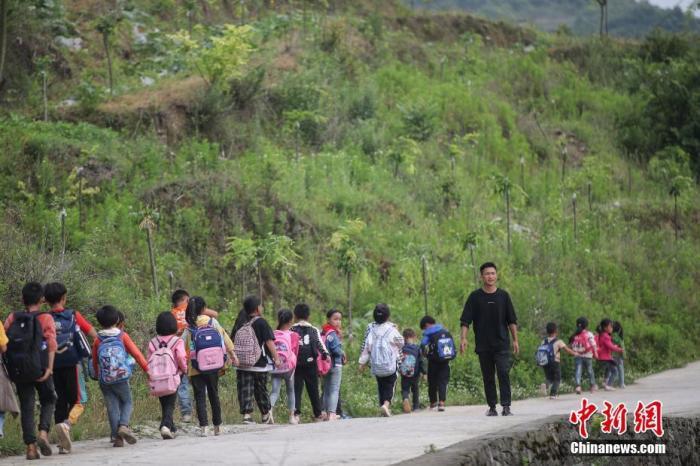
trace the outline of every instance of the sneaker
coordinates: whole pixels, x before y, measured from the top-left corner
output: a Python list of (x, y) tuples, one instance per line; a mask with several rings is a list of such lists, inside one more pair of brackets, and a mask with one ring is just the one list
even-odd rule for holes
[(221, 432), (220, 426), (218, 425), (216, 426), (214, 426), (213, 433), (214, 431), (214, 436), (219, 436)]
[(200, 426), (198, 430), (197, 431), (197, 435), (200, 437), (207, 437), (208, 433), (208, 431), (207, 426)]
[(599, 389), (600, 388), (596, 385), (598, 384), (594, 384), (592, 387), (591, 385), (590, 392), (593, 393)]
[(380, 412), (383, 417), (390, 417), (391, 415), (390, 409), (388, 404), (383, 404), (380, 409)]
[(618, 388), (623, 389), (627, 388), (625, 387), (627, 386), (623, 384)]
[(576, 386), (575, 391), (575, 393), (580, 395), (582, 392), (581, 388), (580, 386)]
[(67, 423), (63, 422), (56, 425), (56, 429), (59, 445), (59, 454), (66, 454), (70, 453), (72, 448), (72, 444), (70, 436), (70, 427)]
[(444, 412), (445, 410), (445, 406), (444, 402), (440, 402), (438, 405), (438, 412)]
[(163, 426), (160, 428), (160, 432), (161, 436), (164, 440), (173, 439), (174, 437), (173, 433), (170, 430), (167, 426)]
[(412, 409), (411, 408), (411, 404), (409, 400), (408, 399), (404, 399), (402, 404), (404, 413), (411, 413)]
[(348, 420), (352, 419), (352, 416), (345, 414), (341, 414), (340, 417), (341, 420)]
[(192, 415), (190, 414), (186, 414), (182, 415), (181, 421), (184, 423), (191, 423), (192, 421)]
[(604, 390), (607, 391), (615, 391), (616, 389), (611, 386), (607, 385), (604, 385)]
[(291, 425), (297, 425), (299, 424), (299, 420), (298, 416), (292, 414), (291, 416), (290, 414), (289, 423)]
[(502, 410), (501, 416), (511, 416), (512, 414), (509, 406), (504, 406)]
[(558, 398), (558, 396), (549, 396), (550, 401), (551, 400), (554, 400)]
[(26, 459), (29, 460), (37, 460), (41, 458), (37, 449), (37, 443), (33, 443), (26, 446)]
[(42, 456), (52, 456), (52, 450), (50, 444), (48, 440), (48, 433), (45, 431), (40, 431), (37, 437), (37, 445)]
[(496, 411), (495, 407), (490, 407), (486, 414), (486, 416), (492, 417), (493, 416), (498, 416), (498, 412)]
[(113, 447), (124, 447), (124, 441), (121, 437), (117, 437), (113, 442)]
[(322, 422), (323, 422), (327, 419), (325, 419), (322, 414), (321, 416), (315, 417), (314, 420), (315, 423)]
[(431, 411), (435, 411), (437, 408), (437, 404), (433, 403), (431, 403), (429, 407), (430, 412)]
[(273, 417), (272, 412), (268, 412), (268, 413), (262, 415), (261, 422), (263, 424), (267, 424), (269, 425), (274, 424), (274, 420)]
[(130, 428), (127, 426), (120, 426), (117, 433), (118, 437), (120, 437), (129, 444), (132, 445), (138, 442), (137, 441), (137, 440)]
[(251, 424), (255, 424), (255, 422), (250, 414), (245, 414), (243, 418), (243, 424), (249, 425)]
[(334, 413), (329, 413), (328, 416), (328, 420), (329, 422), (334, 421), (336, 421), (340, 419), (341, 418)]

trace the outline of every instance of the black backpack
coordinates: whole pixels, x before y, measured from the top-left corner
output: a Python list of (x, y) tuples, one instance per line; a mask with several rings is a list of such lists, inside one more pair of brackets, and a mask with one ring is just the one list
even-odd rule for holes
[(317, 355), (313, 345), (313, 335), (312, 337), (313, 330), (310, 326), (295, 326), (290, 329), (299, 335), (299, 346), (297, 360), (297, 366), (307, 366), (315, 364), (315, 360)]
[(41, 326), (38, 320), (38, 316), (46, 313), (30, 312), (15, 312), (12, 324), (7, 332), (8, 341), (7, 350), (3, 356), (9, 378), (16, 383), (25, 383), (32, 382), (41, 377), (48, 366), (48, 356)]

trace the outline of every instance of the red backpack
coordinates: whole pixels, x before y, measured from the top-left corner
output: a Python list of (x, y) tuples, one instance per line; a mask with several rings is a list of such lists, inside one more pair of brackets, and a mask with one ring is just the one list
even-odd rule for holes
[(290, 331), (275, 330), (274, 333), (275, 338), (274, 342), (278, 356), (281, 362), (280, 366), (273, 369), (272, 374), (286, 374), (292, 371), (296, 368), (297, 360), (297, 355), (293, 352), (292, 336)]
[[(319, 376), (323, 377), (330, 371), (332, 364), (332, 357), (329, 353), (329, 356), (324, 360), (319, 353), (316, 359), (317, 368), (317, 372)], [(327, 334), (323, 333), (320, 335), (320, 339), (325, 348), (326, 346)]]

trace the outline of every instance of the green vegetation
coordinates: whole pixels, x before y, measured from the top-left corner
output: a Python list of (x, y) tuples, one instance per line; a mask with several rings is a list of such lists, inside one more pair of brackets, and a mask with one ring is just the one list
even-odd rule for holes
[(446, 10), (462, 10), (481, 15), (489, 18), (522, 24), (531, 24), (548, 31), (572, 32), (581, 35), (590, 35), (599, 33), (601, 26), (601, 8), (607, 8), (607, 21), (603, 21), (603, 29), (613, 36), (642, 37), (659, 28), (672, 32), (700, 31), (700, 20), (678, 7), (671, 10), (659, 8), (643, 0), (616, 0), (612, 1), (602, 0), (411, 0), (405, 3), (418, 7)]
[[(17, 306), (20, 286), (28, 279), (65, 281), (71, 305), (92, 317), (99, 306), (110, 302), (127, 313), (127, 329), (143, 347), (159, 311), (169, 308), (170, 282), (203, 296), (230, 329), (246, 293), (263, 293), (269, 321), (278, 308), (306, 300), (313, 309), (312, 320), (320, 324), (323, 310), (332, 307), (353, 311), (349, 360), (356, 361), (359, 340), (377, 302), (388, 302), (399, 325), (416, 328), (424, 309), (422, 257), (426, 259), (430, 313), (456, 333), (463, 302), (475, 285), (475, 269), (487, 259), (501, 266), (501, 285), (513, 295), (521, 329), (521, 352), (512, 372), (515, 398), (533, 395), (542, 375), (531, 359), (547, 321), (556, 320), (566, 338), (581, 314), (594, 323), (607, 315), (623, 322), (632, 377), (698, 358), (700, 254), (697, 127), (700, 90), (696, 38), (657, 33), (638, 43), (542, 34), (466, 16), (414, 14), (391, 2), (359, 2), (347, 11), (339, 4), (246, 2), (247, 11), (226, 8), (234, 2), (114, 1), (122, 18), (110, 33), (111, 80), (101, 34), (94, 26), (103, 2), (7, 1), (10, 43), (0, 95), (0, 300), (6, 313)], [(454, 362), (450, 403), (482, 402), (482, 381), (474, 353)], [(375, 391), (368, 376), (359, 376), (353, 363), (345, 369), (343, 407), (356, 416), (375, 415)], [(79, 439), (106, 434), (99, 392), (92, 385), (90, 406), (76, 431)], [(135, 382), (135, 425), (157, 419), (158, 408), (139, 374)], [(229, 373), (222, 381), (225, 422), (237, 422), (234, 379)], [(21, 450), (18, 422), (9, 419), (1, 452)], [(45, 118), (39, 59), (48, 60), (48, 122)], [(570, 382), (573, 364), (564, 358), (564, 381)], [(572, 195), (579, 196), (575, 232)], [(63, 235), (60, 212), (66, 212)]]

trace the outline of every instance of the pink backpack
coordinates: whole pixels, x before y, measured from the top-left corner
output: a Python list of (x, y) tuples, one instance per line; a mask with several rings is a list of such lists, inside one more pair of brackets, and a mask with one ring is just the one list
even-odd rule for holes
[[(332, 357), (329, 353), (327, 359), (323, 360), (321, 355), (319, 354), (316, 359), (317, 368), (317, 372), (319, 376), (323, 377), (330, 371), (332, 364)], [(324, 346), (326, 346), (326, 334), (321, 334), (320, 339)]]
[(576, 351), (589, 352), (593, 352), (593, 348), (594, 349), (589, 340), (590, 336), (590, 332), (588, 330), (584, 330), (577, 335), (574, 339), (572, 343), (572, 348)]
[(238, 359), (239, 363), (238, 367), (244, 369), (250, 368), (254, 367), (262, 355), (262, 350), (252, 325), (259, 317), (255, 317), (241, 327), (236, 333), (234, 337), (234, 351)]
[(150, 391), (151, 395), (159, 397), (170, 395), (176, 392), (180, 384), (180, 377), (177, 363), (175, 358), (173, 349), (178, 341), (178, 337), (172, 337), (168, 343), (158, 337), (154, 337), (149, 344), (153, 351), (148, 360), (148, 370)]
[(272, 373), (275, 374), (286, 374), (292, 371), (296, 368), (297, 361), (297, 357), (293, 350), (291, 331), (274, 330), (274, 335), (275, 337), (274, 342), (278, 356), (281, 362), (280, 367), (275, 367)]

